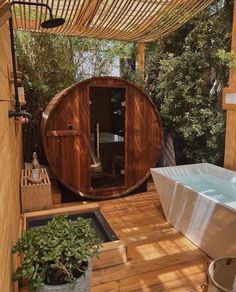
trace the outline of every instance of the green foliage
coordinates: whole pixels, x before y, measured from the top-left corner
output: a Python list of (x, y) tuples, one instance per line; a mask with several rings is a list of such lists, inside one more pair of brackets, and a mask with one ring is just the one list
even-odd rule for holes
[(148, 56), (149, 57), (147, 73), (148, 77), (145, 85), (145, 89), (154, 100), (158, 107), (165, 131), (178, 135), (183, 142), (184, 147), (183, 152), (188, 162), (192, 163), (208, 161), (212, 163), (221, 164), (223, 159), (224, 137), (224, 127), (225, 119), (224, 114), (221, 110), (221, 91), (223, 87), (227, 85), (228, 71), (226, 67), (231, 67), (233, 63), (232, 54), (226, 52), (230, 51), (231, 30), (230, 15), (232, 8), (230, 5), (224, 7), (214, 15), (210, 13), (211, 9), (204, 12), (171, 35), (158, 41), (156, 44), (149, 47)]
[(226, 52), (225, 50), (221, 49), (219, 49), (216, 54), (216, 55), (220, 60), (222, 65), (223, 65), (229, 68), (234, 68), (235, 66), (234, 58), (234, 54), (231, 52)]
[(136, 71), (129, 70), (126, 75), (126, 79), (130, 81), (131, 83), (135, 84), (140, 87), (143, 88), (144, 84), (143, 73), (138, 70), (134, 70)]
[(42, 112), (53, 96), (58, 92), (76, 82), (76, 66), (73, 62), (73, 44), (71, 40), (55, 35), (43, 35), (20, 32), (16, 34), (16, 41), (17, 55), (19, 70), (23, 72), (23, 81), (27, 103), (25, 107), (33, 116), (29, 123), (24, 126), (24, 143), (23, 145), (24, 149), (25, 161), (32, 161), (32, 152), (36, 151), (40, 158), (40, 162), (45, 162), (42, 157), (42, 148), (40, 134), (40, 124)]
[(90, 225), (90, 221), (78, 217), (76, 221), (72, 221), (62, 214), (50, 221), (46, 227), (37, 228), (33, 228), (26, 230), (11, 251), (14, 253), (18, 253), (23, 255), (22, 264), (13, 275), (14, 282), (22, 278), (20, 277), (28, 278), (32, 287), (37, 291), (38, 291), (42, 284), (57, 285), (74, 282), (79, 271), (84, 272), (85, 267), (88, 257), (92, 257), (98, 254), (101, 243), (94, 230)]

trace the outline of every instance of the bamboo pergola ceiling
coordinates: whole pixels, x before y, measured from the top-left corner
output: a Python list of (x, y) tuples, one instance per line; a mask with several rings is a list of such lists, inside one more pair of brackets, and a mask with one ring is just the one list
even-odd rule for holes
[(140, 42), (147, 42), (152, 41), (173, 31), (209, 5), (213, 0), (30, 0), (31, 2), (44, 3), (51, 7), (54, 17), (60, 17), (64, 18), (66, 22), (63, 26), (52, 29), (41, 29), (40, 23), (49, 18), (49, 13), (45, 8), (26, 5), (20, 5), (16, 4), (12, 6), (15, 28), (20, 29), (37, 32), (59, 33), (64, 35), (90, 37), (102, 39), (110, 39)]

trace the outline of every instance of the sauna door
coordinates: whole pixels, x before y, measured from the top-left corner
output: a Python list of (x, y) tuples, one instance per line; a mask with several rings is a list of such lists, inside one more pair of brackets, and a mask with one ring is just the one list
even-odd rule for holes
[(90, 181), (91, 191), (95, 190), (110, 189), (118, 190), (120, 188), (125, 186), (125, 107), (124, 109), (125, 101), (125, 88), (93, 86), (89, 86), (90, 116)]

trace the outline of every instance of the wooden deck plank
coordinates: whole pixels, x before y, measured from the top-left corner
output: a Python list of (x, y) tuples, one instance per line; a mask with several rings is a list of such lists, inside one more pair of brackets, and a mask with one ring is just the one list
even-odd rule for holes
[(186, 257), (186, 254), (183, 258), (179, 256), (178, 257), (174, 257), (167, 262), (164, 261), (154, 260), (146, 262), (133, 263), (129, 263), (125, 265), (121, 266), (111, 267), (106, 269), (94, 271), (93, 276), (93, 285), (94, 287), (106, 284), (107, 283), (116, 281), (120, 282), (122, 280), (128, 279), (128, 281), (139, 278), (142, 279), (143, 275), (147, 275), (152, 274), (156, 275), (164, 273), (165, 269), (174, 271), (178, 271), (178, 269), (183, 268), (187, 269), (188, 267), (191, 272), (193, 268), (198, 272), (204, 272), (206, 268), (206, 257), (200, 259), (195, 256), (191, 257)]
[(193, 291), (201, 291), (201, 284), (206, 283), (206, 277), (207, 263), (210, 259), (203, 252), (166, 222), (160, 203), (158, 196), (156, 192), (148, 192), (114, 200), (99, 202), (100, 208), (107, 220), (119, 237), (127, 243), (128, 264), (98, 270), (93, 273), (93, 285), (92, 292), (115, 291), (122, 291), (126, 292), (131, 291), (184, 291), (188, 292)]
[(162, 230), (163, 229), (171, 228), (171, 226), (166, 222), (159, 222), (157, 223), (147, 224), (136, 226), (131, 227), (131, 226), (122, 227), (118, 228), (118, 227), (114, 230), (116, 230), (116, 234), (121, 238), (126, 237), (130, 237), (128, 236), (142, 234), (142, 230), (145, 230), (145, 232), (158, 231)]

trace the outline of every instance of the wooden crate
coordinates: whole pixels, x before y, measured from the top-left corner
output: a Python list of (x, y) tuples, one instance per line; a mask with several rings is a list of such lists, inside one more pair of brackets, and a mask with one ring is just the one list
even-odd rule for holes
[(22, 170), (21, 181), (21, 201), (22, 213), (34, 211), (37, 211), (51, 209), (53, 205), (52, 204), (51, 189), (51, 185), (47, 172), (45, 168), (41, 168), (40, 171), (43, 178), (42, 182), (37, 184), (33, 184), (29, 182), (28, 178), (31, 174), (32, 170), (30, 169), (26, 169)]

